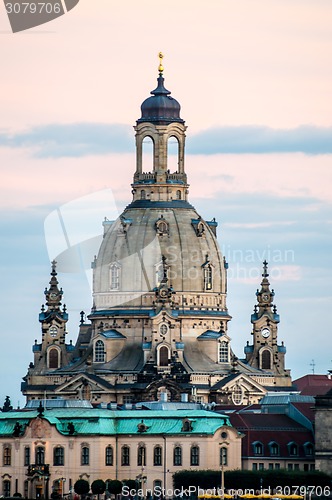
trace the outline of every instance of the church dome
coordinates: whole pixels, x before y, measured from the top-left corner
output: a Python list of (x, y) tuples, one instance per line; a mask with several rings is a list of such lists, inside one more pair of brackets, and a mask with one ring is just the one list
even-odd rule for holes
[(170, 96), (171, 92), (164, 87), (164, 79), (161, 73), (158, 78), (158, 85), (156, 89), (151, 92), (152, 96), (148, 98), (142, 103), (141, 108), (142, 117), (136, 123), (147, 122), (165, 124), (176, 122), (185, 123), (180, 117), (180, 105), (178, 101)]
[(226, 278), (226, 265), (220, 251), (214, 231), (214, 222), (204, 222), (188, 202), (183, 208), (172, 207), (172, 202), (168, 204), (155, 202), (156, 208), (150, 208), (147, 203), (139, 208), (135, 204), (129, 205), (118, 220), (105, 226), (106, 230), (95, 266), (94, 275), (94, 296), (96, 309), (101, 310), (123, 305), (130, 302), (131, 306), (138, 307), (142, 306), (142, 297), (150, 297), (145, 306), (151, 307), (164, 278), (164, 285), (172, 293), (172, 301), (180, 300), (183, 307), (182, 295), (189, 294), (193, 304), (197, 301), (197, 306), (201, 306), (204, 299), (200, 295), (209, 295), (210, 307), (225, 308)]

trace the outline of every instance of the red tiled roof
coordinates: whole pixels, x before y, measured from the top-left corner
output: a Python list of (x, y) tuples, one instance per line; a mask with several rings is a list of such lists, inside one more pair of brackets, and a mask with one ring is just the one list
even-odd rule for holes
[(306, 375), (294, 381), (293, 383), (301, 393), (303, 395), (310, 395), (314, 396), (319, 395), (323, 395), (327, 393), (329, 389), (332, 389), (332, 376), (330, 379), (328, 375), (320, 375), (312, 374), (310, 375)]
[(262, 443), (263, 447), (263, 455), (256, 455), (257, 459), (260, 457), (276, 457), (271, 454), (269, 443), (276, 442), (279, 446), (280, 453), (278, 458), (294, 458), (289, 455), (289, 449), (288, 444), (293, 442), (298, 445), (298, 458), (305, 458), (309, 459), (312, 457), (305, 455), (304, 443), (314, 443), (313, 433), (285, 415), (267, 414), (234, 414), (229, 415), (232, 425), (245, 435), (242, 442), (243, 456), (254, 456), (253, 443), (258, 442)]

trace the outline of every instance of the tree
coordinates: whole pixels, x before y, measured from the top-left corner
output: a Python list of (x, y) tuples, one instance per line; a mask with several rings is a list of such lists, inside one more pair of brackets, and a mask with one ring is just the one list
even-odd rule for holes
[(121, 481), (117, 480), (108, 480), (107, 483), (107, 489), (109, 492), (110, 493), (116, 495), (122, 492), (123, 483)]
[(99, 495), (104, 493), (106, 489), (106, 484), (102, 479), (98, 479), (94, 481), (93, 481), (91, 485), (91, 489), (93, 494), (97, 494), (99, 499)]
[(74, 489), (75, 493), (76, 493), (83, 496), (83, 497), (89, 492), (90, 488), (89, 482), (83, 479), (79, 479), (81, 480), (76, 481), (74, 485)]

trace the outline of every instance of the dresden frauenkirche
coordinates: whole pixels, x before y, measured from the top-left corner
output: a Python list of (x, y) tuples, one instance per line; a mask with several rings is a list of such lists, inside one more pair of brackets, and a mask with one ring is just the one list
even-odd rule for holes
[[(227, 307), (227, 263), (217, 243), (217, 220), (205, 221), (188, 200), (189, 187), (185, 165), (186, 124), (180, 115), (180, 104), (164, 86), (163, 67), (161, 58), (157, 86), (141, 106), (141, 116), (136, 123), (136, 166), (132, 186), (132, 200), (116, 221), (104, 221), (104, 235), (99, 251), (92, 264), (93, 276), (93, 300), (91, 312), (86, 319), (83, 313), (76, 343), (66, 343), (66, 326), (68, 319), (57, 274), (56, 262), (52, 262), (51, 281), (45, 291), (45, 303), (39, 315), (41, 326), (41, 341), (33, 345), (34, 358), (23, 381), (22, 390), (28, 402), (34, 399), (63, 399), (90, 400), (92, 404), (132, 404), (144, 401), (162, 400), (225, 404), (246, 404), (258, 402), (267, 391), (286, 390), (292, 386), (290, 373), (284, 366), (286, 349), (283, 343), (278, 344), (279, 315), (273, 302), (275, 293), (270, 287), (267, 261), (262, 264), (262, 279), (251, 318), (253, 339), (244, 347), (245, 359), (239, 359), (232, 350), (227, 328), (231, 317)], [(177, 168), (172, 172), (167, 158), (170, 140), (177, 144)], [(146, 168), (143, 143), (148, 137), (153, 145), (153, 166)]]

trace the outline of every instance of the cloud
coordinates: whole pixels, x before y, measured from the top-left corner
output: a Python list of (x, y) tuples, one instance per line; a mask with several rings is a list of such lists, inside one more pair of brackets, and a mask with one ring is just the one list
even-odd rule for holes
[(256, 154), (273, 153), (295, 153), (300, 152), (309, 155), (332, 154), (332, 127), (317, 127), (308, 125), (304, 125), (291, 129), (275, 129), (265, 126), (248, 125), (248, 126), (217, 127), (208, 129), (188, 137), (187, 146), (188, 154), (244, 154), (252, 153)]
[[(318, 127), (305, 125), (292, 129), (275, 129), (265, 126), (248, 125), (250, 126), (232, 126), (211, 128), (187, 137), (187, 153), (192, 155), (243, 154), (300, 153), (311, 155), (332, 154), (332, 127)], [(132, 127), (124, 124), (86, 123), (75, 123), (71, 124), (48, 124), (11, 134), (5, 131), (0, 132), (0, 145), (12, 148), (31, 148), (35, 157), (44, 158), (79, 157), (117, 153), (126, 153), (134, 151), (134, 144)]]
[(129, 125), (117, 124), (87, 123), (75, 123), (73, 124), (51, 124), (35, 127), (22, 132), (11, 134), (4, 132), (0, 133), (0, 145), (15, 148), (30, 148), (34, 150), (34, 156), (42, 158), (81, 157), (92, 155), (101, 155), (111, 153), (121, 153), (132, 152), (134, 149), (134, 143), (132, 129)]

